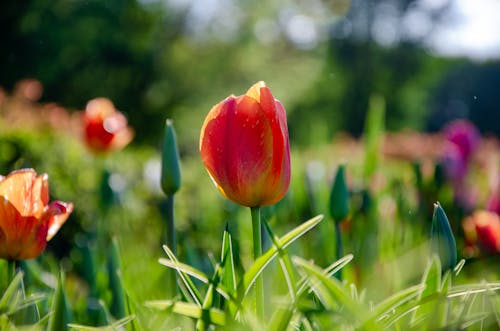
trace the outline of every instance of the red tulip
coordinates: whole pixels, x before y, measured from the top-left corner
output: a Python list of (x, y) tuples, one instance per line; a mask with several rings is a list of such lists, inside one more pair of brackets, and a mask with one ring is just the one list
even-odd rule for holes
[(73, 204), (56, 201), (49, 203), (48, 174), (37, 175), (33, 169), (23, 169), (12, 172), (6, 177), (0, 176), (0, 258), (15, 260), (22, 260), (35, 258), (41, 254), (47, 243), (57, 232), (64, 223), (73, 209)]
[(105, 98), (96, 98), (88, 102), (85, 110), (84, 117), (85, 141), (90, 150), (97, 153), (120, 149), (126, 146), (133, 138), (133, 131), (127, 125), (127, 121), (124, 115), (116, 109), (111, 101)]
[(230, 96), (213, 107), (207, 116), (201, 129), (200, 142), (200, 151), (203, 162), (215, 184), (223, 195), (234, 202), (245, 206), (254, 207), (274, 204), (283, 198), (288, 189), (290, 181), (290, 151), (285, 109), (281, 103), (275, 99), (264, 82), (259, 82), (253, 85), (243, 96)]
[(496, 213), (482, 210), (480, 211), (476, 211), (473, 216), (478, 237), (480, 241), (488, 251), (495, 253), (500, 251), (500, 217)]

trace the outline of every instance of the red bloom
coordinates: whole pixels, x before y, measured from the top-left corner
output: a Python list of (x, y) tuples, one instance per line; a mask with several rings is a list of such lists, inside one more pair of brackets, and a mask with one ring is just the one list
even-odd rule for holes
[(0, 176), (0, 258), (22, 260), (35, 258), (40, 255), (46, 246), (46, 242), (53, 237), (64, 223), (73, 209), (73, 204), (56, 201), (49, 203), (48, 174), (37, 175), (33, 169), (23, 169), (12, 172), (6, 177)]
[(244, 95), (236, 97), (232, 95), (219, 103), (212, 108), (207, 116), (201, 129), (200, 142), (200, 151), (203, 162), (214, 182), (224, 196), (241, 205), (252, 207), (274, 204), (283, 198), (288, 189), (290, 181), (290, 151), (285, 109), (281, 103), (275, 99), (264, 82), (257, 82)]
[(480, 241), (487, 250), (494, 253), (500, 252), (500, 219), (498, 215), (492, 212), (484, 211), (478, 211), (473, 214), (473, 216), (478, 237)]
[(478, 210), (464, 220), (463, 225), (466, 241), (470, 245), (476, 244), (484, 248), (491, 253), (496, 253), (500, 252), (500, 218), (496, 213), (484, 210)]
[(133, 131), (127, 125), (127, 121), (124, 115), (116, 109), (111, 101), (105, 98), (96, 98), (88, 102), (86, 108), (84, 115), (84, 119), (85, 141), (90, 150), (97, 153), (120, 149), (126, 146), (133, 138)]

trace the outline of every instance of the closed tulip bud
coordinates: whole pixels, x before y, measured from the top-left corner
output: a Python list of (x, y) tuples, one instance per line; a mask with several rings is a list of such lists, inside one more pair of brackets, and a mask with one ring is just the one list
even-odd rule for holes
[(349, 210), (349, 195), (346, 182), (345, 175), (345, 166), (341, 164), (338, 168), (332, 187), (330, 197), (330, 213), (335, 222), (339, 222), (343, 220), (347, 217)]
[(203, 162), (215, 184), (223, 195), (229, 199), (243, 206), (254, 207), (274, 204), (281, 200), (287, 192), (290, 181), (290, 150), (285, 109), (281, 103), (275, 99), (264, 82), (259, 82), (253, 85), (243, 96), (230, 96), (213, 107), (207, 116), (201, 129), (200, 142), (200, 152)]
[(25, 260), (38, 257), (44, 249), (47, 243), (57, 232), (64, 223), (73, 209), (73, 204), (56, 201), (49, 203), (48, 175), (44, 174), (38, 176), (33, 169), (22, 169), (12, 172), (6, 177), (0, 176), (0, 258), (11, 260)]
[(438, 201), (434, 206), (434, 211), (432, 221), (430, 243), (431, 241), (431, 253), (436, 255), (440, 258), (443, 272), (444, 271), (454, 268), (457, 262), (457, 251), (455, 239), (453, 235), (447, 216)]
[(167, 195), (172, 195), (177, 192), (181, 184), (181, 180), (180, 159), (177, 144), (176, 136), (172, 120), (167, 119), (165, 124), (162, 148), (162, 156), (161, 179), (161, 185), (163, 192)]

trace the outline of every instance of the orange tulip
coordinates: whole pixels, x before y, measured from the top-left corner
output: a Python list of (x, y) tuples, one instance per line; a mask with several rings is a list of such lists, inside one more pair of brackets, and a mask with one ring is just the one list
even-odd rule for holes
[(56, 201), (49, 203), (48, 174), (37, 175), (33, 169), (24, 169), (11, 172), (7, 177), (0, 176), (0, 258), (15, 260), (23, 260), (35, 258), (41, 254), (47, 243), (57, 232), (64, 223), (73, 209), (73, 204)]
[(96, 98), (88, 102), (85, 110), (84, 117), (85, 141), (90, 150), (97, 153), (120, 149), (126, 146), (133, 138), (133, 131), (127, 125), (127, 121), (124, 115), (116, 109), (111, 101), (105, 98)]
[(219, 103), (212, 108), (207, 116), (201, 129), (200, 142), (200, 151), (203, 162), (215, 184), (223, 195), (238, 204), (250, 207), (254, 207), (274, 204), (283, 198), (288, 189), (290, 181), (290, 151), (285, 109), (281, 103), (275, 99), (264, 82), (257, 82), (244, 95), (236, 97), (232, 95)]

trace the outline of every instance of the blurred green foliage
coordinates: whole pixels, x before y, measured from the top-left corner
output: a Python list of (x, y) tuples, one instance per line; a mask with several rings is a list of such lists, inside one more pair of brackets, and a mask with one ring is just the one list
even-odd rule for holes
[[(461, 62), (436, 58), (424, 48), (421, 39), (408, 39), (398, 30), (397, 41), (389, 45), (382, 45), (373, 31), (380, 9), (388, 6), (401, 18), (417, 6), (416, 1), (374, 2), (368, 0), (310, 3), (270, 1), (258, 6), (242, 1), (231, 1), (224, 5), (216, 1), (211, 8), (205, 2), (147, 1), (62, 1), (30, 0), (21, 2), (8, 0), (0, 4), (0, 43), (4, 46), (0, 52), (0, 85), (11, 90), (19, 79), (30, 77), (39, 79), (44, 87), (43, 101), (55, 101), (70, 109), (82, 109), (88, 100), (101, 95), (110, 98), (118, 108), (126, 113), (137, 133), (136, 143), (157, 144), (165, 117), (174, 118), (184, 130), (179, 133), (181, 151), (192, 151), (203, 116), (214, 104), (231, 93), (242, 94), (254, 81), (265, 80), (288, 110), (291, 139), (296, 143), (308, 145), (330, 139), (337, 131), (346, 131), (356, 135), (361, 134), (370, 96), (377, 93), (386, 99), (387, 110), (386, 125), (390, 131), (405, 127), (437, 129), (443, 124), (442, 109), (446, 109), (446, 120), (457, 116), (470, 117), (484, 130), (498, 133), (498, 128), (491, 125), (498, 117), (491, 106), (498, 100), (490, 87), (494, 86), (494, 67), (487, 64), (478, 67), (466, 64), (456, 73), (463, 79), (448, 78), (441, 84), (442, 76)], [(292, 22), (307, 18), (302, 28), (315, 27), (312, 41), (302, 40), (306, 34), (291, 36)], [(433, 12), (431, 17), (437, 22), (441, 12)], [(346, 25), (352, 32), (346, 35)]]

